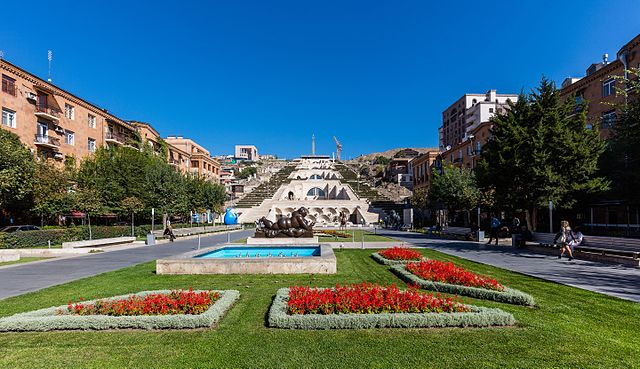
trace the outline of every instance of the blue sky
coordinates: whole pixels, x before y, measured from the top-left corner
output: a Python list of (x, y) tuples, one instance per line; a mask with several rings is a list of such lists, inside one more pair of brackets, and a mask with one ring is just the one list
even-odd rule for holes
[(330, 153), (335, 150), (332, 135), (341, 139), (345, 158), (396, 147), (437, 147), (437, 132), (443, 110), (464, 93), (481, 93), (492, 88), (501, 93), (514, 93), (534, 87), (543, 74), (560, 83), (566, 76), (581, 76), (590, 63), (599, 61), (605, 51), (614, 59), (617, 49), (640, 32), (640, 1), (530, 1), (526, 2), (330, 1), (272, 1), (156, 1), (66, 2), (34, 1), (3, 2), (0, 26), (0, 48), (8, 60), (46, 79), (48, 49), (54, 50), (53, 82), (123, 118), (150, 122), (162, 135), (179, 134), (196, 139), (216, 154), (231, 154), (235, 144), (254, 144), (263, 152), (291, 158), (310, 151), (310, 136), (315, 133), (317, 153)]

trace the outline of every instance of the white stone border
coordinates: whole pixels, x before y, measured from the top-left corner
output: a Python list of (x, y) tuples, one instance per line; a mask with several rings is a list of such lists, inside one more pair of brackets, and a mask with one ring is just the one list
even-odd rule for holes
[[(201, 314), (195, 315), (182, 314), (176, 315), (113, 316), (103, 315), (89, 315), (83, 316), (67, 314), (61, 315), (55, 315), (59, 309), (66, 311), (67, 305), (42, 309), (18, 314), (0, 319), (0, 332), (21, 331), (81, 330), (132, 329), (190, 329), (206, 327), (210, 327), (216, 324), (239, 298), (240, 294), (238, 290), (211, 290), (220, 294), (220, 298), (211, 305), (208, 310)], [(83, 304), (93, 303), (98, 300), (110, 300), (127, 298), (132, 295), (143, 296), (152, 293), (168, 293), (172, 290), (157, 290), (117, 296), (83, 302)], [(203, 292), (201, 289), (193, 292)]]
[(423, 260), (427, 260), (428, 259), (424, 257), (420, 260), (396, 260), (388, 259), (379, 254), (379, 252), (371, 253), (371, 257), (379, 263), (385, 265), (390, 266), (399, 265), (403, 265), (410, 262), (418, 262)]
[(421, 328), (444, 327), (476, 327), (499, 326), (512, 326), (517, 322), (512, 314), (496, 308), (489, 308), (467, 305), (473, 311), (454, 313), (391, 313), (369, 314), (315, 314), (293, 315), (288, 314), (288, 304), (289, 288), (283, 288), (278, 290), (268, 314), (268, 326), (277, 328), (315, 330), (320, 329), (360, 329), (383, 328)]

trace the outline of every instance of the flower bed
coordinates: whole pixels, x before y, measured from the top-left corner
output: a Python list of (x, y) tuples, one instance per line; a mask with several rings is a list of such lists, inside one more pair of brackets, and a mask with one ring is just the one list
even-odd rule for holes
[(372, 258), (378, 262), (385, 265), (392, 265), (403, 264), (412, 261), (418, 261), (424, 259), (423, 255), (417, 251), (404, 247), (400, 247), (396, 246), (391, 248), (383, 250), (379, 252), (372, 254)]
[(294, 329), (359, 329), (392, 327), (401, 328), (492, 326), (502, 326), (515, 324), (514, 316), (499, 309), (486, 308), (469, 305), (463, 305), (451, 299), (443, 299), (414, 291), (400, 291), (395, 286), (385, 287), (366, 285), (347, 286), (331, 289), (317, 289), (305, 287), (285, 288), (278, 290), (268, 314), (268, 322), (271, 327)]
[(194, 315), (201, 314), (207, 310), (211, 304), (220, 298), (219, 292), (205, 291), (194, 291), (190, 288), (188, 291), (178, 290), (167, 293), (150, 293), (143, 296), (135, 295), (131, 295), (123, 299), (108, 299), (98, 300), (93, 303), (69, 303), (66, 309), (60, 309), (57, 314), (90, 315), (129, 316), (152, 315), (165, 315), (188, 314)]
[(401, 265), (392, 266), (391, 270), (402, 279), (408, 283), (415, 284), (426, 289), (440, 292), (467, 296), (475, 298), (491, 300), (513, 304), (529, 306), (535, 306), (535, 299), (530, 295), (515, 289), (500, 285), (503, 288), (500, 290), (476, 287), (438, 281), (434, 280), (424, 279), (410, 271), (411, 264)]
[(457, 266), (450, 262), (444, 262), (437, 260), (427, 260), (414, 263), (408, 263), (405, 269), (423, 279), (445, 283), (473, 287), (484, 288), (499, 291), (503, 291), (505, 287), (500, 284), (495, 279), (473, 273), (461, 267)]
[[(130, 295), (125, 295), (49, 308), (23, 313), (0, 319), (0, 331), (39, 331), (62, 330), (94, 330), (117, 329), (188, 329), (210, 327), (216, 324), (231, 307), (240, 295), (238, 291), (232, 290), (208, 291), (181, 291), (177, 291), (162, 290), (158, 291), (146, 291)], [(204, 292), (210, 300), (207, 306)], [(121, 310), (118, 306), (128, 306)], [(194, 314), (184, 313), (189, 311)]]

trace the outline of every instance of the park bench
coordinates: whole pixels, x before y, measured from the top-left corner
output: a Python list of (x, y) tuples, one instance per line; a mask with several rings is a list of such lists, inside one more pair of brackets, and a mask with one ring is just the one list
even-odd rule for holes
[[(581, 259), (596, 261), (609, 262), (635, 266), (640, 266), (640, 239), (636, 239), (616, 237), (594, 236), (585, 235), (582, 243), (574, 248), (574, 256)], [(534, 232), (533, 235), (533, 246), (528, 245), (529, 248), (537, 249), (555, 250), (554, 253), (558, 253), (558, 247), (554, 243), (555, 234)]]
[(114, 238), (102, 238), (98, 239), (77, 241), (67, 242), (62, 242), (62, 248), (71, 248), (92, 247), (109, 246), (121, 244), (132, 243), (137, 239), (134, 237), (116, 237)]

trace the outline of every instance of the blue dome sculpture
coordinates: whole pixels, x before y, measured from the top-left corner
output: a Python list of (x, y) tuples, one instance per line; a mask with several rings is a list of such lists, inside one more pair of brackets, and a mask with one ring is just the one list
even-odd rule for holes
[(225, 225), (234, 225), (238, 223), (238, 216), (236, 212), (231, 208), (227, 208), (224, 217), (224, 221)]

